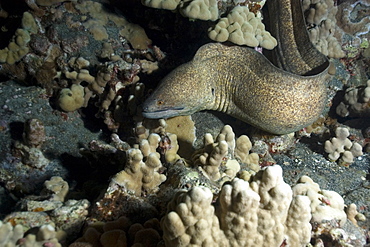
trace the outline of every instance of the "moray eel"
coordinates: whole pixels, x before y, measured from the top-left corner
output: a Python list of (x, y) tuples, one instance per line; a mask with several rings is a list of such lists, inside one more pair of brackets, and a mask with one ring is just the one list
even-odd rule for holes
[(158, 87), (143, 104), (143, 116), (147, 118), (168, 118), (181, 115), (188, 115), (203, 110), (212, 110), (221, 111), (263, 130), (275, 134), (284, 134), (296, 131), (314, 122), (321, 114), (326, 102), (326, 86), (327, 72), (329, 63), (326, 57), (318, 51), (310, 42), (306, 28), (300, 0), (268, 0), (267, 5), (269, 12), (267, 25), (271, 34), (278, 40), (278, 46), (268, 54), (270, 60), (260, 53), (251, 48), (234, 46), (230, 47), (217, 43), (211, 43), (200, 47), (192, 60), (176, 68), (163, 79)]

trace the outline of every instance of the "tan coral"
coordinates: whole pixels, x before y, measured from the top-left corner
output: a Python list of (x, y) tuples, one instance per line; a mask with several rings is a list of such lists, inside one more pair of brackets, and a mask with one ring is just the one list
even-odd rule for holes
[(168, 205), (168, 211), (161, 221), (161, 225), (165, 235), (163, 236), (166, 246), (229, 246), (225, 236), (220, 229), (218, 220), (214, 213), (215, 209), (211, 204), (213, 196), (210, 190), (204, 187), (193, 187), (189, 192), (181, 191), (177, 193)]
[(162, 133), (161, 135), (160, 135), (156, 133), (152, 133), (146, 138), (148, 139), (142, 139), (139, 144), (139, 147), (142, 152), (144, 157), (148, 157), (151, 153), (155, 153), (159, 155), (158, 151), (159, 152), (164, 155), (166, 162), (170, 163), (174, 163), (177, 160), (182, 158), (177, 154), (177, 153), (179, 149), (179, 146), (177, 142), (177, 137), (175, 134), (167, 133), (166, 135)]
[(0, 50), (0, 63), (7, 63), (11, 65), (22, 59), (29, 51), (28, 44), (31, 39), (30, 35), (38, 32), (39, 28), (32, 14), (28, 12), (24, 12), (22, 18), (22, 28), (17, 29), (14, 36), (13, 36), (12, 40), (6, 48)]
[(368, 33), (370, 29), (370, 16), (366, 16), (366, 15), (360, 20), (356, 21), (352, 21), (351, 18), (352, 14), (351, 14), (354, 9), (359, 4), (361, 4), (361, 1), (348, 1), (341, 3), (338, 7), (337, 19), (338, 25), (343, 31), (347, 33), (355, 36), (363, 34)]
[(59, 106), (63, 111), (70, 112), (74, 111), (82, 107), (84, 103), (84, 87), (81, 87), (83, 86), (77, 84), (73, 84), (70, 88), (66, 88), (61, 90), (59, 94), (58, 100), (58, 104)]
[(159, 173), (159, 169), (162, 167), (162, 163), (160, 162), (158, 153), (150, 153), (145, 162), (143, 160), (144, 157), (142, 153), (139, 149), (129, 149), (127, 152), (127, 163), (126, 168), (122, 171), (118, 173), (112, 178), (111, 185), (117, 184), (125, 188), (127, 192), (138, 196), (144, 193), (152, 193), (157, 191), (160, 184), (166, 180), (166, 176)]
[(169, 148), (165, 150), (165, 161), (171, 164), (175, 163), (177, 160), (182, 159), (178, 154), (179, 148), (178, 139), (177, 141), (177, 136), (178, 135), (169, 133), (168, 136), (167, 136), (170, 142), (170, 146)]
[[(195, 156), (196, 160), (195, 159), (194, 165), (198, 167), (206, 173), (204, 174), (208, 176), (211, 180), (215, 181), (221, 178), (220, 167), (223, 163), (224, 159), (228, 153), (228, 145), (226, 141), (221, 141), (214, 145), (212, 137), (210, 134), (205, 134), (205, 144), (206, 148), (204, 153), (199, 156)], [(208, 152), (208, 148), (211, 148)]]
[(134, 49), (148, 49), (148, 48), (152, 43), (152, 42), (147, 36), (144, 29), (138, 25), (137, 24), (127, 23), (124, 28), (120, 30), (120, 35), (126, 38), (130, 43)]
[(148, 155), (151, 153), (156, 152), (157, 149), (159, 145), (159, 143), (161, 139), (159, 135), (155, 133), (151, 133), (148, 137), (149, 138), (141, 140), (139, 145), (144, 157), (150, 156)]
[(64, 202), (64, 200), (69, 190), (69, 186), (67, 182), (63, 180), (64, 179), (58, 176), (53, 176), (48, 180), (44, 182), (44, 185), (47, 190), (52, 192), (52, 200), (61, 201), (59, 202)]
[(115, 54), (114, 55), (114, 50), (112, 46), (113, 45), (107, 42), (104, 42), (102, 46), (101, 52), (99, 56), (99, 57), (104, 58), (106, 58), (111, 59)]
[(282, 180), (282, 169), (278, 166), (271, 166), (257, 174), (250, 183), (244, 181), (239, 179), (234, 179), (231, 184), (224, 185), (219, 196), (220, 206), (218, 213), (220, 220), (220, 225), (229, 240), (231, 246), (278, 246), (286, 240), (287, 244), (294, 246), (302, 246), (310, 241), (310, 233), (311, 227), (309, 223), (310, 217), (309, 198), (292, 198), (292, 191), (288, 185)]
[(39, 28), (35, 20), (35, 19), (32, 14), (28, 12), (24, 12), (23, 14), (22, 21), (22, 28), (27, 31), (31, 34), (36, 34), (38, 32)]
[(339, 42), (334, 35), (336, 34), (337, 30), (336, 20), (337, 6), (335, 6), (333, 1), (329, 0), (303, 0), (303, 11), (305, 11), (307, 16), (306, 21), (310, 26), (309, 31), (310, 40), (321, 53), (332, 58), (341, 58), (345, 56), (345, 54), (341, 47)]
[(191, 19), (209, 20), (213, 21), (217, 20), (219, 18), (218, 5), (216, 0), (185, 0), (180, 3), (180, 12), (182, 15), (187, 17)]
[[(84, 27), (93, 35), (96, 40), (108, 40), (109, 36), (106, 27), (109, 21), (113, 22), (120, 30), (119, 32), (121, 36), (128, 40), (135, 49), (147, 49), (152, 42), (147, 36), (143, 28), (136, 24), (129, 23), (123, 16), (119, 16), (113, 13), (107, 12), (101, 3), (90, 1), (85, 1), (79, 4), (76, 4), (76, 8), (83, 14), (89, 14), (90, 18), (83, 22)], [(115, 56), (114, 59), (118, 59)]]
[(87, 68), (90, 64), (90, 62), (86, 59), (82, 57), (73, 57), (69, 59), (68, 63), (70, 67), (75, 69), (78, 70)]
[(154, 8), (160, 9), (175, 10), (179, 4), (181, 0), (142, 0), (142, 4), (149, 7)]
[(285, 243), (291, 246), (304, 246), (309, 243), (311, 235), (310, 215), (310, 199), (306, 196), (298, 195), (293, 198), (290, 186), (283, 181), (281, 166), (270, 166), (259, 172), (250, 183), (236, 178), (230, 183), (224, 185), (218, 197), (219, 201), (216, 205), (216, 214), (212, 201), (213, 196), (210, 190), (204, 187), (194, 187), (188, 191), (179, 191), (168, 205), (168, 211), (161, 222), (165, 243), (169, 246), (200, 246), (204, 245), (211, 246), (274, 246), (278, 247)]
[(219, 14), (218, 3), (216, 0), (142, 0), (142, 4), (149, 7), (160, 9), (174, 10), (178, 8), (180, 13), (185, 17), (192, 19), (207, 20), (215, 21), (219, 18)]
[(29, 49), (27, 45), (30, 40), (30, 36), (28, 32), (22, 29), (17, 29), (14, 38), (13, 36), (14, 41), (11, 41), (7, 47), (1, 50), (0, 51), (0, 63), (5, 63), (5, 62), (11, 65), (23, 58), (27, 53), (28, 53)]
[(249, 167), (258, 171), (259, 167), (258, 163), (259, 159), (258, 154), (249, 153), (252, 146), (252, 144), (247, 136), (242, 136), (235, 140), (235, 134), (230, 125), (225, 125), (220, 132), (215, 142), (211, 134), (205, 134), (204, 139), (204, 148), (196, 151), (192, 156), (193, 165), (205, 173), (211, 180), (216, 181), (223, 177), (227, 176), (231, 179), (235, 176), (240, 169), (240, 164), (236, 161), (238, 160), (242, 163), (248, 165)]
[[(140, 62), (142, 70), (142, 72), (147, 73), (145, 74), (150, 74), (157, 70), (159, 67), (158, 68), (158, 63), (157, 61), (153, 62), (147, 60), (141, 59)], [(141, 44), (140, 47), (142, 47)]]
[(40, 228), (25, 234), (24, 230), (22, 225), (18, 224), (13, 225), (9, 222), (4, 224), (1, 220), (0, 223), (0, 246), (4, 246), (13, 247), (22, 245), (23, 246), (34, 246), (36, 247), (40, 246), (51, 245), (56, 247), (60, 247), (62, 246), (59, 242), (60, 239), (56, 238), (58, 237), (54, 227), (50, 225), (42, 225)]
[(22, 225), (16, 224), (15, 226), (11, 226), (13, 225), (9, 222), (5, 223), (4, 224), (1, 220), (0, 223), (0, 245), (3, 246), (16, 246), (17, 241), (22, 238), (24, 233)]
[(100, 21), (91, 19), (83, 23), (84, 27), (88, 29), (89, 31), (93, 36), (95, 40), (100, 40), (98, 41), (106, 40), (110, 37), (109, 36), (106, 29), (102, 23)]
[(240, 160), (243, 163), (247, 164), (254, 170), (259, 167), (259, 157), (257, 153), (251, 153), (252, 144), (248, 136), (244, 135), (241, 136), (236, 139), (236, 147), (234, 152), (235, 158)]
[(165, 244), (169, 246), (243, 246), (247, 247), (252, 246), (278, 247), (283, 245), (294, 246), (305, 246), (309, 244), (311, 239), (311, 222), (319, 225), (326, 222), (337, 222), (341, 225), (345, 224), (346, 218), (343, 198), (333, 191), (323, 190), (307, 176), (303, 176), (299, 182), (291, 188), (283, 181), (282, 167), (275, 165), (264, 168), (251, 178), (250, 183), (239, 179), (234, 179), (229, 183), (224, 184), (221, 191), (218, 195), (218, 202), (212, 205), (213, 196), (210, 190), (204, 187), (194, 187), (188, 191), (178, 191), (168, 205), (167, 214), (163, 217), (161, 222)]
[(161, 237), (159, 233), (160, 229), (159, 225), (159, 221), (155, 218), (148, 220), (143, 224), (136, 223), (134, 224), (126, 217), (121, 217), (116, 220), (104, 223), (102, 222), (97, 222), (90, 225), (85, 232), (83, 236), (75, 241), (70, 247), (93, 246), (91, 247), (103, 246), (101, 247), (116, 246), (156, 246), (161, 239)]
[(345, 54), (341, 47), (341, 46), (337, 39), (333, 36), (336, 26), (335, 22), (329, 19), (322, 21), (319, 26), (317, 26), (314, 28), (309, 29), (309, 33), (310, 39), (311, 41), (320, 52), (332, 58), (341, 58), (345, 56)]
[(321, 190), (318, 184), (312, 181), (312, 179), (307, 176), (303, 176), (293, 188), (293, 195), (303, 195), (308, 197), (311, 202), (310, 206), (312, 215), (311, 222), (323, 223), (324, 221), (337, 220), (342, 227), (346, 221), (347, 217), (344, 208), (344, 201), (342, 197), (337, 193), (333, 191)]
[(335, 20), (335, 16), (337, 12), (337, 7), (335, 6), (333, 1), (329, 0), (303, 0), (303, 7), (302, 5), (303, 11), (308, 11), (308, 15), (307, 16), (306, 21), (311, 24), (320, 25), (321, 22), (328, 19), (333, 20)]
[[(60, 94), (59, 99), (59, 104), (64, 111), (73, 111), (83, 106), (87, 106), (88, 101), (92, 95), (97, 94), (101, 94), (104, 92), (106, 84), (111, 80), (111, 72), (108, 68), (103, 66), (98, 71), (95, 77), (90, 74), (89, 70), (85, 69), (81, 69), (78, 71), (73, 71), (71, 72), (67, 71), (64, 73), (67, 79), (72, 80), (73, 84), (70, 89), (63, 89)], [(104, 103), (103, 107), (107, 108), (117, 93), (115, 91), (112, 96), (110, 96), (109, 102)], [(86, 82), (88, 83), (87, 87), (83, 87), (79, 84), (82, 82)], [(81, 103), (81, 96), (84, 99)]]
[(343, 117), (351, 116), (352, 117), (365, 117), (370, 115), (370, 80), (367, 80), (366, 86), (352, 87), (346, 89), (343, 101), (339, 103), (336, 109), (337, 114)]
[(353, 203), (350, 204), (350, 205), (346, 207), (346, 212), (348, 220), (350, 220), (355, 226), (359, 227), (358, 222), (359, 221), (365, 221), (366, 219), (365, 215), (362, 214), (357, 211), (357, 206)]
[[(294, 198), (292, 201), (292, 192), (289, 186), (282, 180), (282, 169), (278, 166), (272, 166), (256, 174), (251, 183), (238, 179), (234, 179), (231, 185), (224, 185), (220, 194), (220, 198), (221, 206), (219, 214), (221, 229), (223, 229), (232, 246), (278, 246), (286, 240), (287, 244), (294, 246), (302, 246), (309, 242), (311, 227), (309, 223), (310, 217), (309, 199), (305, 198)], [(285, 236), (290, 234), (290, 239)], [(300, 212), (299, 217), (296, 212)]]
[(179, 117), (175, 117), (167, 119), (166, 120), (166, 132), (168, 132), (176, 135), (177, 137), (177, 141), (178, 141), (180, 145), (179, 150), (178, 152), (180, 156), (186, 159), (190, 159), (193, 152), (193, 145), (196, 139), (196, 130), (194, 121), (193, 121), (191, 116), (177, 116)]
[(161, 162), (157, 153), (150, 153), (145, 162), (145, 166), (142, 166), (141, 170), (143, 174), (142, 183), (142, 187), (143, 191), (148, 192), (156, 192), (159, 185), (166, 180), (166, 176), (165, 175), (160, 173), (160, 168), (163, 167)]
[(359, 143), (352, 142), (347, 138), (350, 134), (347, 128), (338, 127), (335, 132), (336, 137), (330, 139), (325, 142), (325, 152), (328, 153), (328, 157), (330, 160), (335, 161), (339, 159), (339, 163), (342, 165), (346, 165), (354, 162), (354, 158), (363, 155), (362, 151), (362, 147)]
[(209, 29), (208, 32), (209, 37), (213, 40), (220, 42), (230, 41), (236, 44), (241, 45), (245, 45), (249, 46), (254, 47), (260, 46), (267, 49), (273, 49), (277, 44), (276, 38), (272, 37), (270, 33), (266, 31), (263, 23), (261, 17), (249, 11), (248, 7), (237, 6), (233, 8), (227, 16), (228, 17), (221, 18), (214, 28)]

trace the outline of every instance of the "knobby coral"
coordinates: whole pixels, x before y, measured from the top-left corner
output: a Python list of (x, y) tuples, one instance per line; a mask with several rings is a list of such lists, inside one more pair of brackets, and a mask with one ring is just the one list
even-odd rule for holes
[[(311, 222), (320, 222), (324, 219), (335, 219), (344, 223), (346, 218), (343, 200), (337, 193), (330, 191), (323, 191), (307, 177), (302, 178), (300, 182), (291, 189), (283, 180), (281, 167), (276, 165), (265, 168), (256, 174), (249, 182), (236, 178), (229, 183), (224, 184), (218, 196), (218, 203), (212, 204), (213, 195), (209, 189), (204, 187), (195, 187), (187, 191), (179, 191), (168, 205), (167, 213), (161, 221), (165, 243), (169, 246), (200, 246), (204, 245), (221, 246), (280, 246), (285, 243), (294, 246), (304, 246), (310, 242), (311, 236)], [(330, 200), (330, 204), (322, 204), (323, 198)]]
[(329, 0), (303, 0), (303, 9), (307, 14), (306, 22), (308, 23), (310, 29), (308, 29), (311, 42), (315, 45), (317, 49), (325, 55), (334, 58), (340, 58), (346, 56), (340, 44), (334, 35), (335, 35), (337, 27), (336, 24), (336, 20), (337, 6), (335, 6), (333, 1)]
[(344, 117), (365, 117), (370, 115), (370, 80), (368, 80), (365, 86), (354, 87), (350, 87), (345, 90), (344, 98), (339, 104), (336, 108), (336, 112), (339, 116)]
[(51, 246), (60, 247), (62, 246), (59, 242), (57, 235), (53, 226), (49, 225), (43, 225), (38, 229), (36, 229), (36, 233), (25, 233), (23, 229), (22, 225), (16, 224), (18, 225), (12, 226), (10, 222), (6, 223), (0, 221), (0, 245), (3, 246), (15, 247), (16, 246), (36, 246), (34, 247)]
[[(208, 30), (208, 35), (210, 39), (220, 42), (230, 41), (236, 44), (254, 47), (260, 46), (267, 49), (272, 49), (277, 45), (277, 41), (269, 32), (265, 30), (265, 26), (262, 22), (262, 15), (260, 11), (266, 1), (247, 1), (242, 4), (238, 2), (218, 2), (214, 0), (192, 0), (188, 1), (176, 0), (143, 0), (142, 4), (153, 8), (173, 10), (178, 9), (182, 15), (191, 19), (218, 21), (216, 25)], [(219, 17), (227, 13), (226, 17), (221, 18)]]
[(348, 138), (350, 134), (347, 128), (338, 127), (335, 131), (335, 135), (336, 136), (325, 142), (325, 152), (328, 153), (328, 158), (333, 161), (339, 160), (339, 164), (346, 165), (350, 164), (354, 162), (354, 158), (363, 155), (362, 148), (360, 144), (355, 142), (351, 142)]
[(263, 48), (269, 49), (273, 49), (277, 44), (276, 40), (269, 32), (265, 30), (265, 26), (262, 22), (262, 18), (260, 14), (256, 14), (250, 11), (248, 7), (244, 6), (238, 6), (233, 8), (227, 16), (219, 20), (215, 27), (209, 29), (209, 33), (208, 34), (211, 39), (220, 42), (230, 41), (236, 44), (241, 45), (246, 45), (251, 47), (255, 47), (259, 46)]

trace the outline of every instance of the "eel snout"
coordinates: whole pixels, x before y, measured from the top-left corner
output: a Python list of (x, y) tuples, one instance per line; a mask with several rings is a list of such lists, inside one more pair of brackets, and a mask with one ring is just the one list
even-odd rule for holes
[(165, 104), (163, 100), (155, 99), (149, 99), (147, 100), (146, 100), (143, 106), (143, 108), (142, 115), (146, 118), (152, 119), (167, 118), (179, 115), (179, 112), (184, 111), (185, 107), (164, 106), (164, 103)]
[(171, 72), (161, 81), (159, 87), (144, 101), (142, 115), (147, 118), (155, 119), (162, 118), (168, 118), (183, 115), (190, 115), (198, 111), (207, 109), (214, 100), (214, 91), (211, 82), (207, 76), (209, 74), (199, 71), (206, 65), (202, 63), (189, 62), (178, 67)]

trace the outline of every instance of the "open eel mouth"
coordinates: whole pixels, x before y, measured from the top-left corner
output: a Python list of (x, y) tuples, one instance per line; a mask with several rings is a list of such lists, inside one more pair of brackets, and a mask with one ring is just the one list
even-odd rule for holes
[(142, 114), (145, 118), (154, 119), (164, 118), (168, 118), (181, 115), (187, 115), (184, 107), (173, 107), (169, 108), (157, 110), (152, 111), (144, 108)]

